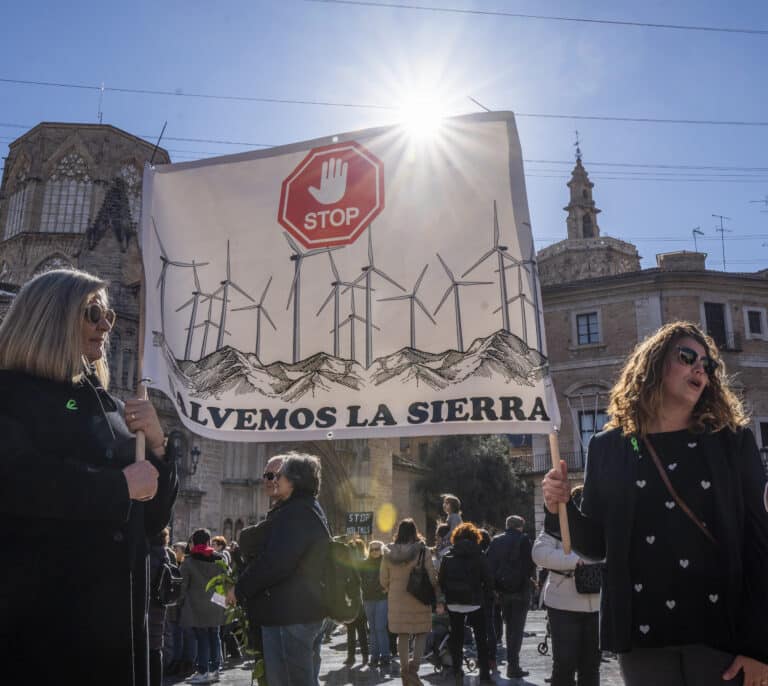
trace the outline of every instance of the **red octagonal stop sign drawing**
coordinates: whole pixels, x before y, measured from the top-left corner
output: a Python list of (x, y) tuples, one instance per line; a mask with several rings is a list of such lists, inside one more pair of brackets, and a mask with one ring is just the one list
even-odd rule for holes
[(384, 207), (384, 171), (382, 162), (363, 146), (352, 140), (312, 149), (306, 157), (282, 183), (278, 222), (306, 248), (310, 249), (352, 244)]

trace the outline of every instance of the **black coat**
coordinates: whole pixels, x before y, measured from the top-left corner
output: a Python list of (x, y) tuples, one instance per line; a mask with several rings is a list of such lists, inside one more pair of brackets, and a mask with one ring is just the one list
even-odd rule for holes
[(439, 568), (439, 584), (445, 596), (445, 604), (485, 605), (493, 589), (493, 581), (490, 566), (478, 543), (467, 539), (462, 539), (450, 547), (443, 557)]
[(369, 557), (364, 560), (360, 561), (358, 568), (360, 573), (363, 601), (378, 601), (387, 599), (387, 593), (381, 585), (380, 580), (380, 570), (383, 557), (381, 554), (378, 558)]
[[(143, 686), (147, 680), (148, 536), (157, 534), (169, 521), (178, 483), (174, 465), (150, 458), (160, 473), (158, 494), (146, 504), (130, 500), (122, 468), (133, 460), (135, 442), (124, 423), (122, 404), (98, 387), (57, 383), (17, 372), (0, 371), (0, 514), (4, 526), (3, 543), (8, 552), (0, 569), (0, 649), (5, 681), (16, 684), (14, 669), (22, 671), (17, 683), (28, 680), (28, 671), (33, 664), (36, 679), (45, 683), (65, 677), (81, 685)], [(44, 646), (44, 659), (40, 659), (40, 646)]]
[(486, 552), (487, 557), (491, 567), (493, 578), (497, 579), (510, 563), (519, 565), (523, 588), (523, 592), (528, 592), (530, 585), (526, 580), (533, 578), (535, 570), (535, 565), (532, 558), (532, 544), (528, 535), (521, 531), (512, 528), (506, 529), (504, 533), (494, 536)]
[(326, 616), (321, 589), (321, 580), (328, 543), (328, 533), (323, 523), (327, 520), (319, 503), (313, 496), (295, 495), (270, 511), (263, 550), (242, 572), (235, 587), (236, 597), (246, 601), (251, 621), (264, 626), (282, 626), (320, 621)]
[[(765, 502), (766, 476), (752, 432), (745, 429), (735, 432), (726, 430), (703, 434), (700, 438), (712, 476), (712, 485), (719, 518), (709, 526), (722, 551), (721, 556), (727, 565), (727, 605), (729, 613), (730, 651), (768, 662), (768, 515)], [(590, 441), (581, 511), (569, 502), (568, 517), (574, 549), (584, 557), (597, 560), (605, 558), (607, 562), (601, 601), (601, 645), (604, 650), (623, 652), (631, 649), (631, 609), (632, 587), (629, 564), (630, 538), (637, 490), (635, 486), (637, 458), (629, 438), (623, 437), (617, 428), (597, 435)]]

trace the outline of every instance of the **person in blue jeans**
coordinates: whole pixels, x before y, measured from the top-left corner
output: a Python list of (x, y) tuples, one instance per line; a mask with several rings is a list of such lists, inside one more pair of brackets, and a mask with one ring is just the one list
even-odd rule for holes
[(206, 684), (219, 680), (219, 671), (221, 667), (221, 648), (219, 628), (224, 622), (224, 608), (212, 602), (213, 590), (205, 590), (209, 580), (224, 571), (217, 561), (224, 562), (224, 558), (210, 546), (211, 534), (207, 529), (198, 529), (192, 534), (190, 555), (185, 558), (181, 565), (182, 583), (182, 592), (181, 627), (193, 629), (196, 646), (196, 674), (187, 681), (192, 684)]
[(320, 486), (320, 461), (311, 454), (287, 453), (275, 479), (277, 504), (268, 513), (268, 532), (263, 551), (246, 566), (234, 587), (228, 590), (227, 599), (230, 604), (246, 599), (249, 610), (261, 623), (266, 676), (269, 686), (318, 686), (323, 620), (326, 612), (321, 581), (328, 547), (329, 532), (325, 515), (317, 499)]
[(380, 667), (387, 667), (391, 662), (390, 643), (387, 628), (387, 595), (380, 583), (380, 572), (383, 543), (377, 540), (372, 540), (368, 547), (368, 556), (362, 562), (359, 569), (362, 587), (364, 606), (369, 628), (370, 667)]

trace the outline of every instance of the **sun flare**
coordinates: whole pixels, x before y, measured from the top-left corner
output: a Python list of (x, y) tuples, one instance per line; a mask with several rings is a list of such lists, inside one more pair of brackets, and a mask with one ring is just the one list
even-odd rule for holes
[(412, 137), (418, 139), (428, 139), (436, 137), (440, 132), (444, 124), (444, 120), (447, 115), (447, 109), (435, 99), (419, 98), (410, 98), (400, 105), (398, 118), (401, 124)]

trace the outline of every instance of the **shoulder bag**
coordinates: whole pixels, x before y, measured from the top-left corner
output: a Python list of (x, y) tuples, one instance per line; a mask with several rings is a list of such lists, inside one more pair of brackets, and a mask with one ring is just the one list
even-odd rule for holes
[(418, 600), (425, 605), (430, 605), (436, 600), (435, 591), (425, 566), (424, 555), (424, 548), (422, 548), (419, 554), (416, 565), (411, 570), (407, 583), (406, 590)]

